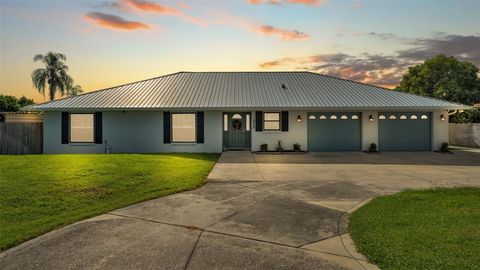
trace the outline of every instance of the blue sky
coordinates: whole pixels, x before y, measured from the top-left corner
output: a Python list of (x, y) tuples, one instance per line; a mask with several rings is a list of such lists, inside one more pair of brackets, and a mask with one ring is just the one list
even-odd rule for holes
[(414, 65), (437, 53), (453, 55), (480, 65), (480, 1), (360, 1), (290, 0), (170, 1), (134, 0), (78, 1), (21, 1), (0, 0), (0, 90), (3, 94), (26, 95), (40, 101), (44, 100), (32, 86), (30, 73), (40, 65), (32, 61), (35, 54), (53, 51), (66, 54), (71, 75), (86, 91), (90, 91), (183, 70), (200, 71), (246, 71), (307, 70), (389, 87), (395, 87), (408, 66)]

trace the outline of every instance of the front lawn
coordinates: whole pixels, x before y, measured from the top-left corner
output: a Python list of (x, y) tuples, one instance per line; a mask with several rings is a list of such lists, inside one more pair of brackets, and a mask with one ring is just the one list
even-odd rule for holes
[(367, 257), (369, 261), (376, 264), (382, 269), (463, 269), (480, 269), (480, 188), (440, 188), (438, 189), (407, 191), (392, 195), (376, 198), (353, 213), (349, 220), (349, 231), (359, 251)]
[(142, 201), (197, 187), (202, 184), (218, 158), (218, 154), (122, 154), (100, 155), (88, 154), (90, 155), (37, 155), (15, 156), (0, 156), (0, 251), (58, 227), (92, 216)]

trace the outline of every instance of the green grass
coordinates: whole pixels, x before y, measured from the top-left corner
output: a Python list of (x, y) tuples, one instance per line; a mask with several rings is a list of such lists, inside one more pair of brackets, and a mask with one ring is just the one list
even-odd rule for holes
[(382, 269), (463, 269), (480, 269), (480, 188), (440, 188), (436, 189), (407, 191), (392, 195), (376, 198), (353, 213), (349, 219), (349, 231), (359, 251), (367, 257), (369, 261), (376, 264)]
[(4, 250), (12, 246), (61, 226), (92, 216), (135, 203), (185, 190), (196, 188), (202, 184), (218, 158), (218, 154), (125, 154), (91, 155), (37, 155), (15, 156), (0, 156), (0, 250)]

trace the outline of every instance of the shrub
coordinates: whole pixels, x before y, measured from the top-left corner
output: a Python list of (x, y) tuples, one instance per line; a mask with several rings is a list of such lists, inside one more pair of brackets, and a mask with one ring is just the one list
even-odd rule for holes
[(377, 152), (377, 145), (375, 143), (371, 143), (368, 150), (370, 152)]
[(263, 153), (264, 152), (268, 151), (268, 144), (265, 143), (260, 145), (260, 149)]
[(441, 152), (449, 152), (449, 146), (448, 142), (444, 142), (441, 144), (440, 151)]
[(278, 140), (277, 143), (276, 151), (281, 152), (283, 151), (282, 141), (280, 140)]
[(301, 151), (301, 145), (297, 142), (298, 143), (294, 143), (293, 146), (293, 150), (296, 151)]

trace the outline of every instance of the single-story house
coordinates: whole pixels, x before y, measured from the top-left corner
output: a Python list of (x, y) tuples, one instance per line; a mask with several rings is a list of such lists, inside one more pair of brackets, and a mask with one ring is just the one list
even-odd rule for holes
[(44, 153), (106, 153), (187, 152), (220, 152), (230, 149), (260, 150), (260, 144), (267, 144), (272, 151), (280, 139), (284, 149), (292, 149), (295, 143), (300, 144), (303, 151), (359, 151), (368, 149), (371, 143), (377, 144), (380, 151), (428, 151), (437, 150), (443, 142), (448, 142), (448, 115), (469, 106), (390, 90), (375, 86), (310, 72), (180, 72), (171, 74), (30, 106), (24, 109), (44, 112)]

